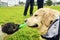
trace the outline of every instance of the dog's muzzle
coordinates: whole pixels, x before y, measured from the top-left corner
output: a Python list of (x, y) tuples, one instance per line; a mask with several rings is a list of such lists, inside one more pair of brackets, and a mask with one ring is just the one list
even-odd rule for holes
[(37, 27), (38, 27), (38, 24), (33, 25), (28, 27), (34, 27), (32, 28)]

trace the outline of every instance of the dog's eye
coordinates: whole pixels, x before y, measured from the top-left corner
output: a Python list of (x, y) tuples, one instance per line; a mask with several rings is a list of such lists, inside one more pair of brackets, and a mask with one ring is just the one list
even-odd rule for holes
[(54, 21), (50, 21), (50, 25), (52, 22)]
[(37, 16), (39, 15), (35, 15), (33, 16)]

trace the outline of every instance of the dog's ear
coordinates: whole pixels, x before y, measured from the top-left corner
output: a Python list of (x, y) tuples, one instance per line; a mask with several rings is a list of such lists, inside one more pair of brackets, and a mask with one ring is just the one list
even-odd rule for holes
[(53, 21), (55, 17), (56, 16), (52, 13), (45, 13), (42, 19), (42, 23), (48, 27)]

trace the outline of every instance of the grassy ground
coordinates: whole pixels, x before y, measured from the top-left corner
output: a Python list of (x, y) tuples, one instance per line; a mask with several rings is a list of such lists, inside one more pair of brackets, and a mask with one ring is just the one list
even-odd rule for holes
[[(0, 7), (0, 24), (2, 24), (7, 22), (11, 22), (20, 23), (18, 24), (24, 23), (24, 19), (28, 18), (29, 16), (30, 18), (29, 12), (28, 10), (28, 15), (27, 16), (23, 16), (24, 6), (16, 6), (14, 7)], [(17, 39), (21, 36), (17, 36), (22, 32), (22, 33), (26, 33), (25, 32), (23, 28), (21, 32), (19, 31), (15, 34), (10, 37), (14, 37), (12, 38), (17, 37), (19, 37), (16, 39), (20, 40), (21, 39)], [(55, 9), (60, 11), (60, 6), (52, 6), (48, 7), (50, 6), (44, 6), (46, 7)], [(34, 9), (34, 13), (37, 9), (37, 8), (35, 5)], [(28, 27), (27, 30), (30, 29)], [(29, 30), (29, 32), (30, 31), (32, 30)], [(34, 33), (33, 32), (33, 34), (34, 34)], [(38, 34), (38, 33), (37, 32), (37, 34)], [(24, 35), (25, 35), (26, 34), (24, 34)], [(29, 33), (29, 35), (30, 35), (30, 34)], [(11, 40), (12, 40), (12, 39), (11, 38)], [(15, 40), (15, 39), (14, 38), (14, 40)], [(27, 38), (27, 40), (28, 40), (28, 39)], [(32, 38), (32, 40), (33, 40), (33, 39)], [(25, 30), (26, 30), (26, 29), (25, 29)], [(27, 32), (28, 32), (28, 31), (27, 31)]]
[[(0, 24), (8, 22), (12, 22), (19, 23), (23, 23), (25, 18), (29, 17), (30, 15), (29, 16), (29, 12), (28, 10), (28, 15), (27, 16), (23, 16), (24, 6), (16, 6), (14, 7), (0, 7)], [(34, 11), (38, 8), (34, 7)]]
[[(26, 18), (30, 16), (29, 13), (29, 12), (28, 10), (28, 15), (26, 16), (27, 17), (23, 16), (24, 6), (17, 6), (13, 7), (0, 7), (0, 24), (7, 22), (12, 22), (19, 23), (23, 23), (25, 18)], [(60, 6), (52, 6), (49, 8), (51, 8), (55, 9), (60, 10)], [(34, 13), (37, 9), (36, 5), (34, 8)], [(47, 5), (46, 7), (48, 7)]]
[(59, 10), (60, 12), (60, 6), (45, 6), (47, 9), (47, 7), (50, 8), (57, 10)]

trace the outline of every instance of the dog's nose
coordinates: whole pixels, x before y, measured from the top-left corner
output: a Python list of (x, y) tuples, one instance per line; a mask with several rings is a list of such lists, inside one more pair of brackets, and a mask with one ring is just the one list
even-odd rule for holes
[(27, 22), (27, 20), (24, 21)]

